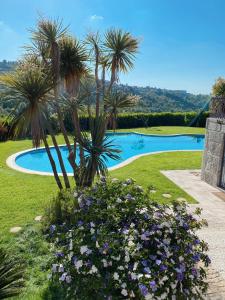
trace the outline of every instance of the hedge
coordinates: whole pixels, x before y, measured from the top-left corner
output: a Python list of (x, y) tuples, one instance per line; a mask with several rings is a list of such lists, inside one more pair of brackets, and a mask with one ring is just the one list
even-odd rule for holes
[[(119, 115), (117, 121), (117, 129), (136, 128), (141, 127), (164, 126), (186, 126), (201, 127), (205, 127), (206, 119), (210, 113), (206, 112), (200, 114), (196, 112), (178, 112), (174, 113), (168, 112), (163, 112), (161, 113), (124, 113)], [(88, 130), (89, 126), (88, 117), (86, 116), (81, 116), (80, 118), (81, 128), (84, 130)], [(73, 126), (71, 120), (66, 115), (65, 120), (65, 125), (67, 130), (71, 132), (73, 130)]]
[[(206, 112), (200, 114), (196, 112), (178, 112), (174, 113), (168, 112), (163, 112), (161, 113), (123, 113), (118, 116), (117, 124), (118, 124), (117, 128), (120, 129), (135, 128), (142, 127), (165, 126), (184, 126), (201, 127), (205, 127), (206, 119), (210, 113)], [(4, 141), (8, 138), (9, 124), (0, 119), (0, 141)], [(89, 130), (89, 124), (88, 115), (80, 116), (80, 122), (82, 130)], [(73, 125), (71, 120), (67, 114), (64, 120), (66, 128), (68, 132), (73, 132)], [(56, 115), (52, 115), (51, 119), (52, 127), (54, 128), (55, 132), (59, 132), (58, 120)]]

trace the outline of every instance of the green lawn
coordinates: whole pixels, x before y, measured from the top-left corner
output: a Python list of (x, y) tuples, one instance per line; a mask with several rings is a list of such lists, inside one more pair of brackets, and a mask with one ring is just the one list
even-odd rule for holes
[[(31, 147), (31, 140), (24, 140), (22, 141), (11, 141), (4, 143), (0, 143), (0, 227), (1, 237), (8, 237), (12, 235), (8, 233), (11, 226), (23, 226), (27, 223), (33, 220), (35, 216), (42, 214), (45, 206), (57, 191), (53, 177), (25, 174), (11, 169), (6, 166), (6, 160), (9, 155)], [(131, 177), (137, 180), (137, 182), (145, 187), (152, 185), (156, 188), (157, 192), (153, 195), (154, 199), (162, 201), (161, 193), (172, 193), (173, 199), (178, 197), (185, 197), (189, 202), (193, 202), (193, 199), (187, 195), (181, 190), (161, 174), (159, 170), (174, 169), (193, 169), (200, 168), (201, 160), (201, 152), (178, 152), (176, 153), (165, 153), (147, 156), (139, 159), (127, 166), (111, 172), (111, 176), (119, 178), (127, 178)], [(146, 133), (162, 134), (183, 133), (204, 133), (204, 129), (183, 127), (155, 127), (146, 129), (135, 129), (135, 131)], [(59, 143), (63, 143), (62, 137), (58, 136)]]
[(205, 134), (205, 129), (196, 127), (196, 128), (191, 127), (173, 126), (161, 126), (157, 127), (140, 128), (126, 129), (120, 129), (117, 131), (122, 132), (127, 132), (132, 131), (147, 134), (159, 134), (163, 135), (174, 134)]

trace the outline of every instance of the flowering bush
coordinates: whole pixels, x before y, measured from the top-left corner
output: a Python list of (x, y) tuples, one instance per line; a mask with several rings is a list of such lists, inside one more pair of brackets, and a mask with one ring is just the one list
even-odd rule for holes
[[(114, 179), (110, 180), (102, 179), (94, 186), (81, 192), (75, 192), (73, 196), (74, 201), (69, 200), (70, 205), (73, 205), (73, 217), (64, 219), (63, 224), (51, 224), (47, 234), (53, 245), (53, 249), (55, 256), (55, 261), (52, 267), (52, 282), (60, 282), (68, 299), (184, 299), (201, 299), (207, 288), (205, 267), (211, 262), (206, 254), (207, 245), (197, 237), (196, 232), (206, 223), (199, 218), (201, 210), (197, 209), (194, 216), (188, 212), (185, 203), (175, 203), (171, 206), (157, 204), (150, 201), (149, 196), (133, 180), (129, 179), (124, 182)], [(68, 212), (68, 206), (63, 205), (66, 209)]]

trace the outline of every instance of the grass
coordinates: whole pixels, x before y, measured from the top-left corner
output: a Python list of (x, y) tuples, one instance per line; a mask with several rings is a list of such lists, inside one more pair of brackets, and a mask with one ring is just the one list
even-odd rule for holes
[[(0, 144), (0, 228), (1, 236), (7, 238), (11, 236), (9, 229), (14, 226), (23, 226), (27, 223), (31, 222), (37, 215), (43, 214), (44, 208), (47, 204), (57, 192), (57, 189), (53, 177), (47, 176), (32, 175), (19, 172), (11, 169), (7, 167), (6, 162), (7, 157), (12, 154), (31, 147), (31, 140), (23, 140), (21, 141), (10, 141)], [(152, 185), (156, 188), (157, 192), (153, 196), (158, 202), (162, 200), (161, 193), (171, 193), (173, 198), (180, 197), (184, 197), (193, 204), (194, 200), (161, 174), (159, 170), (172, 169), (193, 169), (200, 168), (201, 160), (201, 152), (178, 152), (176, 153), (164, 153), (143, 157), (135, 161), (131, 164), (118, 170), (111, 172), (112, 177), (125, 178), (133, 177), (141, 185), (145, 187)], [(134, 130), (144, 133), (159, 133), (163, 134), (180, 133), (204, 133), (204, 129), (183, 127), (156, 127), (147, 129), (143, 128)], [(59, 143), (63, 143), (62, 136), (58, 136)]]
[[(15, 253), (19, 253), (28, 263), (28, 271), (29, 278), (25, 292), (26, 293), (15, 299), (20, 300), (39, 300), (44, 299), (42, 293), (46, 287), (46, 272), (42, 272), (49, 261), (49, 249), (38, 229), (38, 224), (32, 225), (35, 216), (43, 214), (44, 208), (47, 204), (57, 192), (56, 184), (53, 177), (47, 176), (32, 175), (18, 172), (7, 167), (6, 162), (7, 157), (12, 154), (31, 147), (31, 140), (23, 140), (21, 141), (9, 141), (5, 143), (0, 143), (0, 227), (1, 237), (7, 242), (6, 246), (13, 249)], [(152, 198), (162, 203), (162, 193), (170, 193), (173, 200), (180, 196), (185, 198), (191, 203), (195, 203), (194, 199), (188, 195), (168, 179), (161, 174), (159, 170), (184, 169), (193, 169), (200, 168), (202, 152), (175, 152), (171, 153), (163, 153), (142, 157), (127, 166), (111, 172), (111, 176), (121, 179), (132, 177), (141, 185), (146, 188), (153, 185), (157, 193), (152, 194)], [(151, 128), (140, 128), (119, 131), (136, 131), (141, 133), (158, 134), (193, 133), (200, 134), (204, 134), (204, 129), (198, 128), (176, 127), (155, 127)], [(23, 234), (15, 236), (9, 233), (9, 229), (14, 226), (21, 226), (25, 229)], [(57, 137), (59, 143), (64, 144), (62, 136)], [(164, 199), (163, 201), (168, 202), (172, 200)]]
[(126, 129), (119, 129), (118, 132), (128, 132), (132, 131), (147, 134), (158, 134), (162, 135), (177, 134), (205, 134), (205, 130), (204, 128), (194, 127), (175, 126), (174, 126), (161, 126), (157, 127), (140, 128)]

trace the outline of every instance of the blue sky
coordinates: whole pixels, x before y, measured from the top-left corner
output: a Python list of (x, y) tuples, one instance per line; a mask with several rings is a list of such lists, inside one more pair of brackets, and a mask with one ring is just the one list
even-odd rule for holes
[(163, 88), (186, 90), (195, 93), (209, 93), (212, 85), (218, 76), (225, 76), (225, 0), (113, 0), (109, 1), (95, 0), (2, 0), (0, 4), (0, 59), (13, 60), (19, 58), (22, 52), (22, 45), (28, 43), (29, 39), (28, 29), (34, 26), (39, 13), (46, 16), (63, 18), (65, 25), (70, 24), (70, 32), (81, 38), (89, 31), (99, 30), (103, 32), (109, 27), (117, 27), (128, 30), (141, 39), (141, 44), (134, 70), (125, 76), (121, 76), (121, 82), (135, 85), (144, 86), (148, 85)]

